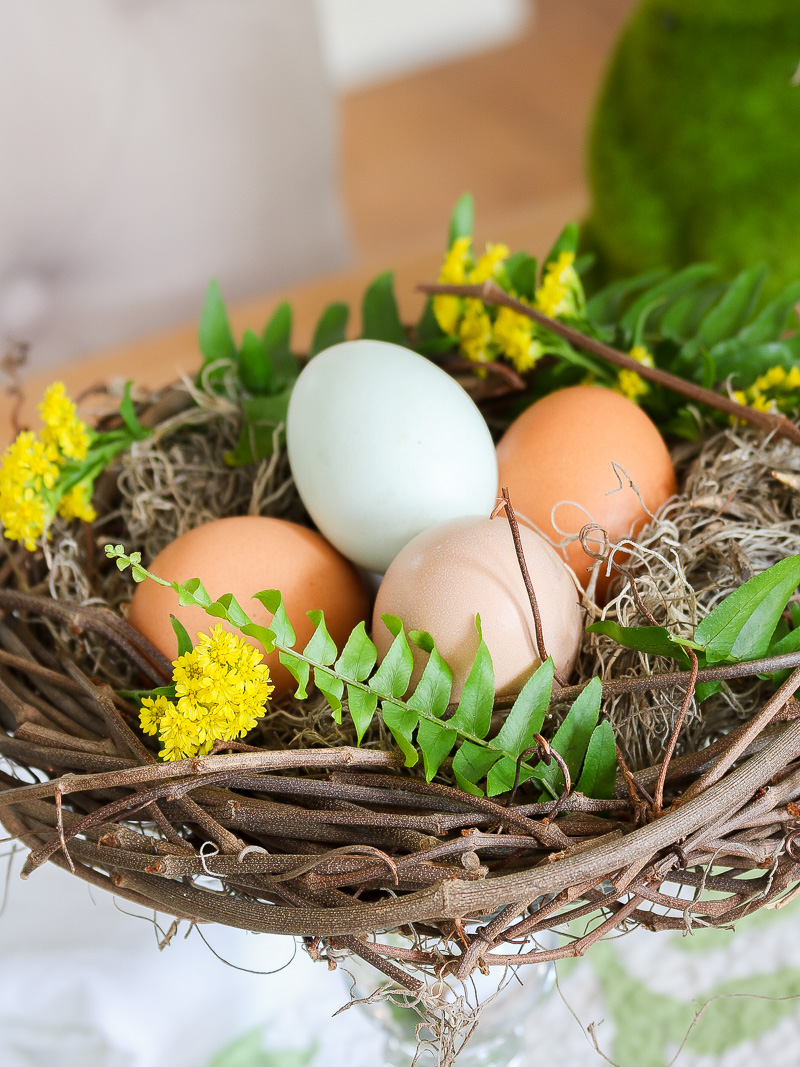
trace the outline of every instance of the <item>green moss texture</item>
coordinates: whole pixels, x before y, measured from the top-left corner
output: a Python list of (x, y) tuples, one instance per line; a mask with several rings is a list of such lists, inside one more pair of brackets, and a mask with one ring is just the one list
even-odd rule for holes
[(760, 261), (771, 267), (767, 293), (775, 293), (790, 280), (800, 277), (800, 85), (792, 84), (800, 62), (800, 0), (645, 0), (624, 29), (601, 90), (590, 135), (588, 165), (593, 204), (584, 230), (584, 247), (599, 256), (591, 281), (595, 284), (660, 265), (675, 268), (696, 260), (715, 263), (725, 278)]

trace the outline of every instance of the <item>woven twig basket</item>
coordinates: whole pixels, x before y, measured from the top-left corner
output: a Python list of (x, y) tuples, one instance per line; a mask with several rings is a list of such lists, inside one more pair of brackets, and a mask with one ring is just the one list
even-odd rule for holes
[[(66, 656), (56, 634), (88, 635), (130, 660), (147, 686), (166, 682), (171, 665), (118, 615), (106, 607), (69, 605), (46, 595), (43, 561), (8, 549), (0, 580), (0, 752), (15, 770), (0, 773), (0, 820), (30, 850), (25, 873), (47, 860), (123, 897), (182, 919), (305, 937), (313, 954), (336, 948), (360, 955), (409, 990), (418, 991), (417, 967), (467, 976), (476, 968), (530, 964), (581, 954), (594, 942), (625, 923), (637, 923), (652, 930), (728, 925), (759, 908), (779, 901), (800, 877), (800, 856), (793, 844), (800, 817), (800, 708), (790, 696), (799, 681), (793, 675), (752, 718), (701, 751), (672, 758), (666, 773), (665, 809), (655, 818), (649, 798), (661, 766), (620, 777), (614, 800), (590, 800), (575, 792), (560, 801), (557, 819), (551, 803), (527, 803), (522, 789), (512, 803), (474, 797), (403, 769), (401, 755), (370, 746), (270, 750), (251, 746), (171, 764), (160, 763), (137, 727), (137, 712), (85, 663)], [(554, 949), (539, 949), (536, 937), (580, 917), (596, 918), (588, 934)], [(170, 393), (143, 415), (152, 423), (181, 405)], [(374, 936), (393, 929), (409, 935), (407, 948)], [(114, 566), (97, 552), (96, 566)]]

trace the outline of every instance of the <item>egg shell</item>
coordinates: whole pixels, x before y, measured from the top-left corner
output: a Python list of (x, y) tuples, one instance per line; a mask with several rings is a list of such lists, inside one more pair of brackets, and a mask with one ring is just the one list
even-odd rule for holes
[(498, 492), (496, 451), (485, 421), (470, 397), (451, 377), (428, 360), (403, 347), (373, 340), (358, 340), (334, 346), (315, 356), (301, 373), (292, 394), (287, 417), (287, 449), (296, 487), (316, 526), (345, 556), (369, 570), (384, 572), (401, 548), (422, 530), (453, 517), (491, 512)]
[[(247, 614), (257, 624), (268, 625), (271, 617), (259, 601), (251, 599), (254, 593), (273, 588), (282, 591), (287, 614), (297, 635), (297, 647), (303, 648), (315, 629), (305, 613), (312, 609), (323, 609), (329, 632), (340, 648), (354, 627), (369, 616), (369, 601), (355, 568), (314, 531), (278, 518), (247, 516), (225, 518), (199, 526), (178, 537), (158, 555), (149, 568), (161, 578), (181, 582), (197, 576), (214, 599), (231, 592)], [(128, 621), (172, 661), (177, 655), (177, 640), (170, 621), (171, 613), (183, 623), (194, 642), (198, 632), (207, 632), (218, 622), (197, 606), (181, 607), (174, 591), (149, 580), (137, 586), (128, 614)], [(274, 652), (265, 658), (275, 686), (273, 698), (295, 690), (296, 683)], [(224, 629), (239, 633), (235, 628), (223, 622)], [(248, 642), (264, 649), (251, 637)]]
[[(497, 694), (517, 694), (541, 661), (536, 643), (532, 611), (517, 559), (510, 528), (505, 518), (465, 517), (441, 524), (420, 534), (401, 551), (388, 570), (378, 592), (374, 610), (372, 637), (382, 660), (393, 641), (381, 615), (392, 614), (403, 620), (407, 630), (420, 629), (432, 634), (438, 650), (453, 671), (453, 699), (459, 698), (480, 643), (474, 620), (479, 613), (483, 635), (493, 661)], [(539, 606), (546, 649), (565, 678), (571, 673), (580, 647), (583, 625), (575, 582), (554, 550), (535, 532), (520, 529), (523, 550)], [(418, 681), (428, 656), (413, 646), (415, 663), (412, 685)]]
[[(555, 392), (534, 403), (509, 428), (497, 447), (501, 486), (508, 487), (513, 507), (553, 541), (560, 542), (565, 534), (576, 534), (589, 522), (606, 528), (613, 542), (636, 533), (677, 489), (675, 472), (666, 444), (652, 420), (634, 402), (609, 389), (593, 386), (575, 386)], [(585, 588), (595, 562), (576, 540), (566, 547), (566, 559)], [(604, 566), (598, 575), (597, 594), (602, 601), (614, 577), (606, 580)]]

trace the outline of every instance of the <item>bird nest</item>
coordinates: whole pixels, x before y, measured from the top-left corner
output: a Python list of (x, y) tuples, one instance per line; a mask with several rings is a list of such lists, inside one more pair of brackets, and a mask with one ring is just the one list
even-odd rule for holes
[[(510, 797), (475, 797), (454, 787), (446, 766), (431, 784), (404, 762), (378, 724), (358, 748), (352, 727), (334, 722), (324, 701), (277, 702), (243, 744), (228, 743), (206, 756), (165, 764), (138, 727), (138, 710), (117, 691), (165, 684), (172, 667), (124, 618), (131, 585), (101, 550), (104, 543), (118, 540), (152, 558), (171, 538), (204, 521), (232, 514), (267, 514), (307, 521), (283, 453), (233, 473), (219, 458), (238, 438), (236, 407), (178, 386), (150, 399), (140, 415), (156, 432), (118, 457), (96, 491), (97, 522), (80, 530), (56, 523), (44, 555), (4, 542), (0, 576), (0, 749), (8, 768), (0, 773), (0, 819), (30, 850), (24, 874), (49, 861), (90, 883), (178, 919), (302, 937), (314, 956), (360, 955), (414, 997), (424, 996), (426, 975), (468, 977), (475, 969), (516, 968), (580, 954), (614, 929), (637, 924), (654, 931), (730, 924), (763, 906), (777, 906), (800, 877), (800, 852), (794, 843), (800, 821), (800, 707), (794, 700), (795, 675), (776, 690), (756, 664), (709, 668), (723, 688), (701, 705), (686, 700), (688, 673), (667, 660), (624, 649), (602, 635), (586, 635), (577, 683), (598, 675), (621, 752), (614, 798), (596, 801), (570, 790), (557, 801), (541, 802), (522, 785)], [(753, 574), (800, 549), (800, 447), (753, 430), (715, 429), (700, 443), (675, 449), (681, 491), (628, 550), (622, 591), (603, 611), (587, 599), (586, 614), (635, 625), (649, 615), (674, 633), (690, 635), (715, 603)], [(558, 947), (542, 947), (542, 935), (552, 930), (570, 933)], [(553, 699), (550, 727), (558, 720), (561, 695)]]

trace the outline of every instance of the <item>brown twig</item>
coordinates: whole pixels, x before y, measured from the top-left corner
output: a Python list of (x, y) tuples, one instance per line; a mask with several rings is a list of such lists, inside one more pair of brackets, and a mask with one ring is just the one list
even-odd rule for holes
[(728, 747), (708, 770), (688, 788), (681, 798), (679, 803), (684, 804), (718, 781), (763, 729), (768, 725), (775, 715), (788, 701), (800, 685), (800, 668), (799, 666), (767, 701), (761, 711), (751, 719), (734, 744)]
[[(517, 518), (511, 502), (508, 488), (504, 487), (501, 491), (502, 499), (492, 513), (492, 518), (496, 517), (500, 510), (504, 509), (510, 528), (520, 571), (523, 579), (533, 615), (537, 648), (540, 658), (544, 662), (548, 657), (544, 637), (541, 616), (536, 595), (527, 565), (522, 544)], [(566, 681), (554, 663), (554, 678), (562, 688), (566, 686)]]
[(509, 295), (490, 279), (481, 285), (455, 285), (423, 283), (417, 286), (418, 290), (429, 295), (452, 295), (481, 300), (484, 304), (507, 307), (526, 317), (580, 349), (587, 351), (613, 365), (636, 372), (641, 377), (690, 399), (731, 415), (740, 420), (756, 425), (766, 433), (775, 433), (800, 445), (800, 429), (783, 414), (759, 411), (739, 403), (726, 395), (720, 394), (658, 368), (645, 366), (624, 353), (557, 320), (545, 315), (529, 305)]
[(692, 664), (685, 695), (678, 715), (672, 730), (662, 762), (654, 796), (653, 809), (653, 817), (659, 817), (662, 808), (664, 788), (670, 763), (689, 707), (694, 696), (699, 667), (697, 655), (691, 648), (686, 648)]
[[(700, 669), (697, 673), (696, 684), (715, 681), (725, 681), (751, 677), (764, 673), (774, 673), (800, 666), (800, 651), (776, 656)], [(692, 670), (667, 672), (644, 676), (609, 680), (602, 683), (603, 697), (627, 693), (644, 692), (687, 686)], [(572, 701), (586, 688), (589, 682), (565, 688), (554, 694), (550, 704)], [(502, 698), (497, 702), (496, 707), (506, 707), (506, 698)], [(512, 703), (513, 698), (507, 698)]]

